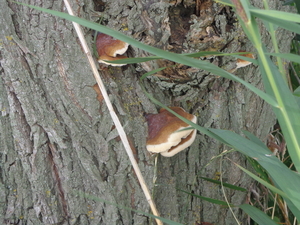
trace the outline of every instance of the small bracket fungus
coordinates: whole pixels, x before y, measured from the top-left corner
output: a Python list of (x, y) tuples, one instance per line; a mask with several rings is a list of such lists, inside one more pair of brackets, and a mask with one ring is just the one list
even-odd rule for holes
[[(191, 127), (191, 126), (181, 120), (167, 110), (162, 108), (158, 114), (148, 114), (145, 116), (148, 124), (148, 136), (147, 140), (146, 147), (149, 152), (157, 153), (161, 153), (164, 157), (170, 157), (174, 155), (188, 147), (192, 144), (195, 139), (196, 135), (196, 129), (184, 129)], [(196, 116), (190, 114), (186, 112), (183, 108), (179, 107), (169, 107), (178, 114), (195, 123), (197, 120)]]
[(103, 63), (108, 65), (117, 66), (123, 66), (127, 64), (117, 64), (106, 62), (107, 61), (112, 61), (126, 58), (128, 57), (121, 55), (124, 54), (127, 50), (129, 45), (126, 43), (120, 40), (115, 39), (112, 37), (108, 35), (102, 33), (98, 33), (97, 35), (96, 42), (96, 46), (99, 57), (98, 60), (99, 63)]
[[(237, 59), (236, 68), (236, 69), (244, 67), (249, 65), (253, 63), (252, 62), (241, 59)], [(254, 55), (250, 53), (251, 54), (241, 54), (241, 56), (242, 56), (254, 59)]]

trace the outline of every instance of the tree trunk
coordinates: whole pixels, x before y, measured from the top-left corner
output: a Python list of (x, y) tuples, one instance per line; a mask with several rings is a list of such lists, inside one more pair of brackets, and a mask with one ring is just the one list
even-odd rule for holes
[[(1, 11), (0, 28), (1, 73), (0, 86), (0, 154), (1, 158), (0, 171), (0, 210), (1, 224), (150, 224), (155, 222), (144, 215), (97, 200), (97, 198), (145, 212), (149, 212), (149, 207), (105, 105), (96, 99), (97, 95), (93, 88), (95, 82), (71, 22), (5, 0), (0, 2)], [(212, 159), (228, 148), (199, 132), (192, 147), (170, 158), (159, 156), (155, 165), (155, 158), (146, 151), (147, 126), (143, 113), (157, 113), (158, 107), (149, 101), (141, 89), (139, 79), (142, 74), (158, 67), (174, 64), (163, 60), (128, 66), (101, 68), (101, 73), (112, 102), (124, 127), (146, 181), (152, 191), (158, 209), (162, 217), (186, 224), (196, 224), (202, 221), (218, 224), (237, 224), (228, 208), (221, 207), (190, 196), (180, 190), (207, 197), (224, 200), (224, 195), (220, 186), (204, 181), (200, 177), (219, 179), (221, 173), (224, 182), (247, 188), (252, 181), (228, 160)], [(232, 9), (208, 0), (198, 4), (194, 1), (181, 1), (173, 2), (153, 0), (128, 1), (84, 0), (71, 2), (74, 11), (80, 17), (99, 22), (99, 16), (104, 17), (101, 23), (150, 45), (180, 53), (203, 51), (235, 52), (240, 50), (253, 51), (238, 23)], [(242, 130), (250, 131), (264, 141), (275, 120), (270, 108), (267, 104), (243, 86), (235, 82), (221, 78), (204, 71), (180, 65), (144, 80), (143, 86), (159, 100), (168, 106), (181, 106), (187, 111), (196, 115), (200, 126), (232, 130), (240, 134)], [(257, 66), (250, 66), (236, 71), (238, 75), (257, 87), (263, 89)], [(62, 1), (33, 1), (19, 0), (25, 3), (61, 11), (66, 10)], [(229, 71), (236, 61), (228, 57), (203, 58)], [(279, 29), (277, 35), (282, 53), (288, 51), (292, 34)], [(246, 193), (225, 190), (228, 201), (237, 205), (245, 202)], [(231, 160), (243, 166), (248, 166), (245, 157), (238, 152), (225, 155)], [(145, 52), (131, 46), (127, 54), (132, 57), (145, 56)], [(291, 10), (286, 5), (283, 9), (281, 1), (275, 0), (270, 2), (274, 9)], [(84, 27), (87, 42), (92, 46), (92, 31)], [(245, 221), (246, 216), (237, 209), (232, 209), (240, 221)], [(263, 32), (263, 41), (270, 42), (267, 32)], [(89, 194), (95, 198), (87, 198), (78, 192)], [(153, 180), (156, 176), (155, 186)]]

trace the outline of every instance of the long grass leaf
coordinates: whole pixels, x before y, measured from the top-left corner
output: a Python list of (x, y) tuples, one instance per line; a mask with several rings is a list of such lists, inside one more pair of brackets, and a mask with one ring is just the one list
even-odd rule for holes
[(148, 76), (152, 75), (167, 68), (168, 67), (160, 67), (162, 68), (158, 68), (154, 70), (150, 71), (146, 73), (141, 76), (140, 80), (142, 80)]
[(72, 21), (92, 29), (106, 34), (121, 40), (130, 44), (134, 46), (142, 49), (150, 53), (169, 60), (189, 66), (201, 69), (222, 77), (236, 81), (244, 85), (252, 91), (258, 95), (267, 102), (275, 107), (278, 106), (276, 101), (270, 96), (265, 93), (242, 79), (224, 70), (213, 64), (178, 54), (169, 52), (149, 46), (137, 41), (132, 38), (125, 35), (119, 32), (113, 30), (109, 28), (90, 21), (73, 16), (71, 16), (68, 14), (52, 10), (34, 6), (22, 4), (35, 9)]
[(279, 19), (283, 21), (291, 22), (300, 23), (300, 15), (298, 14), (291, 13), (287, 12), (281, 11), (280, 12), (276, 10), (269, 10), (252, 8), (251, 10), (250, 8), (250, 12), (257, 16), (260, 15), (264, 16), (268, 16), (270, 18), (274, 18)]
[(266, 55), (270, 55), (283, 58), (289, 61), (295, 62), (300, 64), (300, 56), (295, 54), (287, 53), (266, 53)]
[(266, 146), (261, 140), (251, 133), (247, 131), (242, 131), (250, 140), (259, 145), (263, 148), (267, 148)]
[(249, 162), (255, 171), (259, 176), (261, 178), (265, 181), (268, 182), (270, 182), (270, 179), (268, 174), (264, 168), (254, 159), (250, 157), (247, 157), (248, 162)]
[(300, 86), (295, 89), (293, 94), (298, 97), (300, 97)]
[(257, 208), (247, 204), (239, 205), (239, 207), (247, 213), (257, 224), (262, 225), (279, 225), (275, 222), (268, 216), (263, 212), (258, 209)]
[[(251, 52), (243, 52), (227, 53), (215, 52), (211, 52), (207, 51), (209, 52), (202, 52), (190, 53), (178, 54), (180, 55), (190, 57), (195, 57), (195, 58), (199, 57), (216, 56), (232, 56), (248, 61), (252, 62), (254, 65), (258, 65), (257, 60), (250, 58), (242, 56), (239, 55), (248, 54)], [(110, 61), (106, 61), (108, 62), (118, 64), (130, 64), (147, 62), (148, 61), (162, 59), (162, 57), (156, 56), (149, 56), (145, 57), (127, 58), (118, 60)]]
[(235, 163), (236, 166), (238, 167), (251, 177), (257, 181), (262, 184), (275, 193), (277, 193), (283, 197), (289, 197), (286, 194), (279, 189), (262, 179), (251, 172), (250, 171)]
[[(228, 203), (224, 201), (219, 200), (206, 197), (194, 194), (180, 189), (176, 189), (187, 194), (198, 198), (214, 204), (222, 205), (223, 206), (228, 206)], [(234, 207), (234, 205), (233, 204), (229, 204), (229, 206)]]
[(200, 177), (200, 178), (210, 182), (213, 183), (220, 185), (222, 185), (227, 188), (229, 188), (234, 190), (246, 192), (247, 190), (244, 188), (234, 185), (227, 183), (221, 182), (221, 181), (208, 178), (204, 177)]
[[(262, 14), (256, 13), (258, 12), (252, 12), (252, 16), (253, 15), (261, 19), (274, 24), (274, 25), (279, 26), (285, 29), (299, 34), (300, 32), (300, 25), (294, 22), (288, 22), (284, 20), (276, 18), (277, 17), (272, 17), (268, 15)], [(277, 11), (277, 13), (279, 16), (282, 12)]]
[[(279, 49), (278, 44), (276, 32), (275, 32), (277, 28), (277, 25), (275, 25), (272, 23), (266, 23), (264, 24), (268, 26), (266, 26), (268, 30), (271, 37), (273, 48), (275, 53), (279, 53)], [(285, 80), (286, 83), (287, 81), (287, 79), (285, 75), (284, 77), (285, 71), (282, 60), (280, 57), (277, 57), (277, 63), (279, 70), (282, 75), (282, 76)], [(265, 9), (265, 10), (269, 10), (269, 8), (268, 1), (266, 0), (263, 1)], [(265, 22), (264, 20), (263, 22)]]
[[(222, 139), (226, 140), (230, 147), (231, 147), (256, 160), (270, 175), (273, 181), (277, 187), (283, 191), (287, 197), (295, 206), (295, 208), (298, 208), (298, 212), (293, 210), (294, 215), (299, 214), (300, 204), (300, 197), (299, 193), (300, 181), (300, 175), (292, 171), (288, 168), (276, 157), (272, 153), (272, 152), (265, 148), (263, 148), (255, 143), (233, 132), (224, 130), (212, 129), (207, 129), (217, 135)], [(300, 217), (297, 217), (299, 221)]]
[[(300, 113), (300, 108), (293, 94), (290, 90), (288, 86), (283, 80), (280, 73), (277, 68), (274, 64), (269, 57), (265, 57), (265, 61), (263, 62), (259, 60), (260, 66), (261, 71), (264, 83), (265, 89), (269, 94), (274, 96), (277, 100), (280, 107), (272, 107), (277, 117), (288, 147), (290, 155), (298, 171), (300, 171), (300, 119), (299, 121)], [(268, 67), (270, 71), (267, 71)]]

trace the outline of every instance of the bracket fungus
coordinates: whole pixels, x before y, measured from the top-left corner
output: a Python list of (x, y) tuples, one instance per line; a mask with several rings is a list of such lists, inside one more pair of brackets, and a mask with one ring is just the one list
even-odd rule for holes
[[(147, 114), (145, 115), (148, 125), (148, 136), (147, 140), (146, 147), (149, 152), (155, 153), (159, 153), (166, 157), (170, 157), (185, 149), (191, 145), (195, 139), (196, 135), (196, 129), (184, 129), (186, 128), (190, 128), (191, 126), (181, 120), (167, 110), (162, 108), (158, 114)], [(170, 107), (173, 111), (196, 124), (196, 120), (197, 122), (197, 117), (186, 112), (183, 108), (179, 107)]]
[[(249, 65), (253, 63), (252, 62), (241, 59), (238, 58), (237, 61), (236, 65), (236, 69), (244, 67)], [(242, 56), (254, 59), (255, 58), (253, 54), (249, 53), (250, 54), (243, 54), (239, 55)], [(240, 52), (242, 52), (241, 50)]]
[(121, 55), (123, 54), (127, 51), (129, 44), (117, 39), (112, 38), (114, 37), (99, 32), (97, 35), (96, 42), (96, 46), (99, 58), (98, 57), (98, 62), (101, 63), (114, 66), (123, 66), (127, 64), (117, 64), (106, 62), (107, 61), (111, 61), (123, 59), (127, 58), (128, 57)]

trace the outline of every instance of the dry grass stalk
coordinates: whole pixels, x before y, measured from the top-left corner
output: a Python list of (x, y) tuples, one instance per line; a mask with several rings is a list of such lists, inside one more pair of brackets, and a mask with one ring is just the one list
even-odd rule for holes
[[(152, 212), (155, 216), (160, 216), (157, 210), (148, 188), (143, 177), (136, 161), (134, 157), (126, 135), (124, 130), (116, 114), (110, 101), (104, 85), (101, 79), (99, 74), (95, 63), (90, 51), (88, 47), (81, 29), (78, 23), (72, 22), (75, 29), (77, 33), (83, 49), (87, 57), (96, 80), (105, 102), (109, 110), (110, 114), (118, 132), (122, 142), (128, 155), (132, 165), (134, 169), (145, 196), (151, 208)], [(73, 11), (68, 1), (69, 0), (64, 0), (65, 5), (69, 14), (74, 16)], [(162, 225), (163, 224), (159, 219), (155, 219), (158, 225)]]

